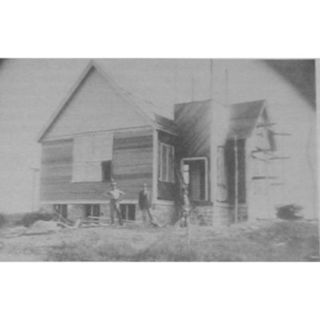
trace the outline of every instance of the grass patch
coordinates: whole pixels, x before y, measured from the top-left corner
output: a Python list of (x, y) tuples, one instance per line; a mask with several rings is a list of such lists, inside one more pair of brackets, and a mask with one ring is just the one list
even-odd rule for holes
[(110, 227), (65, 230), (47, 235), (11, 238), (6, 244), (7, 253), (18, 252), (15, 248), (20, 248), (22, 253), (32, 252), (33, 256), (39, 255), (39, 260), (56, 261), (307, 261), (309, 257), (319, 252), (317, 224), (304, 221), (279, 221), (258, 222), (254, 224), (244, 223), (228, 227), (214, 228), (208, 227), (192, 226), (188, 235), (185, 229), (178, 229), (173, 227), (159, 228), (145, 228), (140, 226)]

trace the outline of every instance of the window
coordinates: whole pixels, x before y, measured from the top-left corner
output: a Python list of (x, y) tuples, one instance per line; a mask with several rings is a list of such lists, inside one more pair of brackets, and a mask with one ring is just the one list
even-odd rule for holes
[(122, 219), (127, 220), (135, 221), (136, 205), (134, 204), (120, 204), (120, 209), (122, 217)]
[[(74, 138), (73, 157), (73, 171), (72, 182), (86, 182), (103, 181), (107, 177), (109, 181), (111, 177), (111, 166), (113, 143), (113, 137), (112, 133), (100, 133), (96, 134), (89, 134), (78, 136)], [(105, 162), (110, 162), (110, 164), (102, 164)], [(104, 171), (104, 166), (106, 167)], [(107, 166), (109, 166), (109, 171)]]
[(112, 162), (110, 161), (104, 161), (101, 163), (102, 177), (102, 181), (111, 181), (112, 175)]
[(196, 158), (183, 158), (181, 161), (181, 165), (184, 182), (187, 184), (189, 193), (189, 198), (194, 201), (203, 201), (208, 200), (207, 173), (207, 158), (198, 157), (200, 158), (194, 157)]
[(175, 183), (174, 170), (174, 147), (170, 145), (164, 143), (160, 143), (159, 170), (159, 180), (163, 182)]
[(238, 164), (236, 169), (235, 152), (235, 142), (232, 140), (227, 141), (225, 148), (225, 168), (227, 173), (226, 178), (228, 198), (228, 202), (232, 204), (235, 202), (235, 176), (237, 173), (238, 183), (238, 188), (237, 186), (238, 194), (238, 199), (239, 203), (246, 203), (246, 169), (245, 164), (246, 166), (245, 157), (245, 140), (241, 139), (236, 141), (237, 147), (237, 162)]
[(91, 216), (98, 217), (101, 215), (100, 209), (100, 205), (98, 204), (89, 204), (85, 205), (85, 212), (87, 217)]
[(54, 206), (55, 211), (61, 215), (62, 217), (67, 218), (67, 214), (68, 212), (67, 208), (68, 208), (66, 204), (58, 204)]

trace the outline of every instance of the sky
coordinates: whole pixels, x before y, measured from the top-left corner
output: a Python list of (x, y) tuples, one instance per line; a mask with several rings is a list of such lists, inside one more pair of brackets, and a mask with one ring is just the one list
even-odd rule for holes
[[(88, 59), (6, 59), (0, 65), (0, 212), (23, 212), (31, 210), (38, 190), (34, 189), (32, 181), (34, 172), (31, 168), (39, 168), (40, 154), (40, 146), (37, 142), (37, 136), (45, 124), (75, 83), (89, 61)], [(209, 99), (210, 95), (210, 61), (205, 59), (178, 59), (145, 59), (141, 60), (129, 59), (94, 59), (123, 89), (135, 94), (141, 98), (152, 102), (160, 114), (172, 117), (173, 104), (193, 100)], [(284, 67), (282, 72), (292, 78), (293, 84), (299, 87), (299, 83), (294, 83), (296, 75), (292, 72), (292, 68)], [(301, 71), (305, 68), (304, 76), (310, 75), (310, 65), (305, 64), (299, 67)], [(302, 93), (312, 99), (312, 92)], [(309, 83), (304, 79), (303, 84)], [(277, 67), (275, 63), (272, 67)]]

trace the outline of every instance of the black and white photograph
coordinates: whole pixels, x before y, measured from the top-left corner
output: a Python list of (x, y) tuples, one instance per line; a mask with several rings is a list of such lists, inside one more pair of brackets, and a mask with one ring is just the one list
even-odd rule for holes
[(319, 247), (317, 216), (316, 107), (315, 60), (308, 59), (2, 59), (0, 66), (0, 261), (310, 261), (318, 259)]
[(318, 318), (320, 277), (319, 168), (320, 151), (319, 132), (320, 75), (319, 6), (315, 0), (301, 1), (208, 0), (188, 1), (70, 0), (40, 1), (2, 0), (1, 5), (0, 36), (0, 239), (1, 319), (149, 320), (190, 319), (246, 320), (309, 319)]

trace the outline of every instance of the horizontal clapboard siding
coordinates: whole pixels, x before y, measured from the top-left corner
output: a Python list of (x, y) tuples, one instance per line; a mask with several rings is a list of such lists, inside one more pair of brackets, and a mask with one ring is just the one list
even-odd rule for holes
[[(40, 190), (40, 197), (41, 201), (66, 201), (70, 200), (75, 201), (101, 201), (106, 200), (104, 194), (110, 187), (110, 183), (100, 182), (82, 182), (72, 183), (72, 165), (73, 139), (42, 143), (42, 160)], [(125, 198), (130, 199), (137, 199), (139, 190), (144, 182), (151, 186), (152, 182), (152, 129), (147, 129), (136, 132), (115, 132), (113, 146), (113, 158), (112, 162), (114, 179), (117, 181), (119, 186), (126, 194)]]
[(143, 183), (147, 183), (151, 189), (152, 183), (153, 149), (153, 138), (152, 129), (135, 132), (119, 132), (114, 134), (113, 166), (113, 175), (119, 186), (126, 193), (126, 197), (133, 199), (137, 198), (138, 194), (142, 187)]

